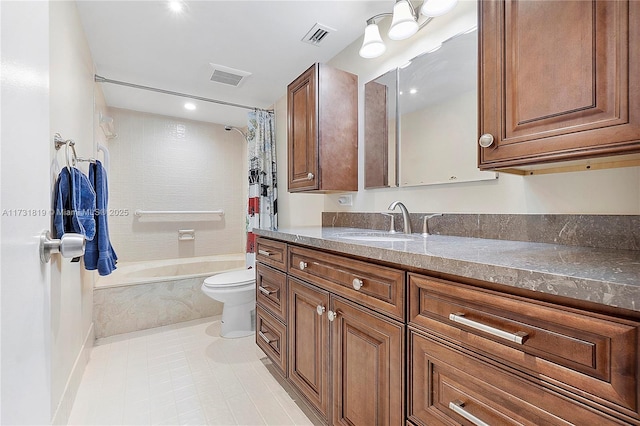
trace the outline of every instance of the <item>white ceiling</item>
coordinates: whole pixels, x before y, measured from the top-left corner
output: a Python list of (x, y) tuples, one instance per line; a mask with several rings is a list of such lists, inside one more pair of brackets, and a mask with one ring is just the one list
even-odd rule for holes
[[(178, 14), (171, 12), (166, 1), (90, 1), (78, 1), (78, 8), (98, 75), (110, 79), (239, 104), (264, 108), (270, 107), (286, 93), (286, 86), (315, 62), (327, 62), (363, 34), (366, 20), (376, 14), (391, 11), (395, 0), (309, 1), (305, 0), (275, 1), (266, 0), (184, 1), (184, 11)], [(108, 106), (244, 127), (248, 110), (199, 101), (190, 101), (197, 105), (196, 111), (186, 111), (183, 106), (189, 99), (110, 84), (101, 83)], [(209, 81), (213, 70), (211, 63), (253, 73), (238, 88)], [(305, 43), (301, 40), (316, 22), (337, 30), (327, 35), (319, 47)]]

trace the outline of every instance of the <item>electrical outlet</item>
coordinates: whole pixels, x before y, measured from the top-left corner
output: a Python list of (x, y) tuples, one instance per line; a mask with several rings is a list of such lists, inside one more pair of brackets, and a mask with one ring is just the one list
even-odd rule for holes
[(339, 196), (338, 200), (338, 204), (342, 206), (351, 206), (353, 205), (353, 201), (352, 194), (349, 194), (345, 195)]

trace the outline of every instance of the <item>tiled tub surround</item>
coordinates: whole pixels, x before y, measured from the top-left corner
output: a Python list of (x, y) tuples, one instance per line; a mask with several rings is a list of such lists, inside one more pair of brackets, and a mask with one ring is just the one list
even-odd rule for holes
[(98, 279), (94, 291), (94, 307), (93, 312), (96, 338), (99, 338), (202, 318), (221, 315), (223, 305), (205, 295), (201, 290), (202, 283), (206, 277), (225, 271), (243, 268), (246, 262), (243, 254), (234, 254), (182, 259), (174, 259), (144, 262), (123, 262), (113, 274)]
[(543, 243), (438, 235), (431, 235), (425, 238), (418, 234), (412, 234), (409, 241), (378, 242), (346, 240), (340, 236), (352, 232), (367, 232), (371, 229), (331, 227), (299, 227), (275, 231), (255, 230), (259, 235), (284, 241), (390, 263), (411, 269), (416, 269), (445, 274), (558, 296), (640, 312), (640, 251), (593, 248)]
[[(446, 214), (429, 219), (429, 230), (431, 234), (477, 238), (547, 243), (573, 246), (630, 250), (640, 250), (640, 216), (636, 215), (537, 215), (515, 214)], [(322, 212), (322, 223), (323, 227), (345, 227), (375, 229), (387, 231), (390, 229), (390, 218), (379, 213), (337, 212)], [(410, 213), (410, 219), (413, 233), (422, 233), (424, 216), (433, 213)], [(396, 231), (403, 231), (402, 215), (394, 212)]]

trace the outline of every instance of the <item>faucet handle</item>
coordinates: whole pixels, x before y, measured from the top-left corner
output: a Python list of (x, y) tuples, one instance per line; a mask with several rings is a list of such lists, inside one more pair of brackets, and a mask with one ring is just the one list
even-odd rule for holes
[(423, 234), (422, 232), (423, 237), (427, 237), (429, 235), (428, 220), (431, 218), (438, 216), (443, 216), (443, 214), (441, 213), (437, 213), (435, 214), (425, 215), (423, 218)]
[(380, 213), (385, 216), (389, 216), (391, 219), (389, 233), (395, 233), (395, 216), (392, 214), (382, 212), (384, 213)]

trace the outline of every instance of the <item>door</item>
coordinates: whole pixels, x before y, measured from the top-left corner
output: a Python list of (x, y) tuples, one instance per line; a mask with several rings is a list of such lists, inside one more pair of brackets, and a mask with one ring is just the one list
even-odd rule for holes
[(1, 249), (1, 356), (1, 411), (0, 424), (50, 424), (52, 411), (51, 392), (51, 363), (50, 264), (41, 264), (39, 256), (39, 238), (42, 231), (50, 229), (50, 153), (53, 143), (49, 127), (49, 2), (0, 2), (2, 37), (1, 109), (2, 117), (0, 154), (1, 192)]
[(317, 110), (317, 67), (315, 64), (288, 86), (287, 106), (288, 124), (288, 188), (289, 192), (305, 191), (318, 189), (318, 165)]
[(289, 340), (289, 379), (326, 420), (328, 418), (329, 400), (329, 323), (327, 316), (329, 309), (329, 293), (295, 279), (289, 277), (289, 320), (288, 324)]
[(479, 151), (479, 165), (483, 169), (531, 164), (636, 151), (640, 150), (640, 28), (632, 23), (640, 21), (640, 3), (636, 1), (482, 1), (480, 12), (480, 134), (493, 135), (493, 143)]
[(404, 358), (404, 325), (385, 318), (336, 296), (331, 295), (331, 311), (328, 316), (331, 321), (332, 368), (333, 374), (333, 425), (375, 426), (398, 425), (403, 424), (404, 414), (404, 384), (403, 380)]

